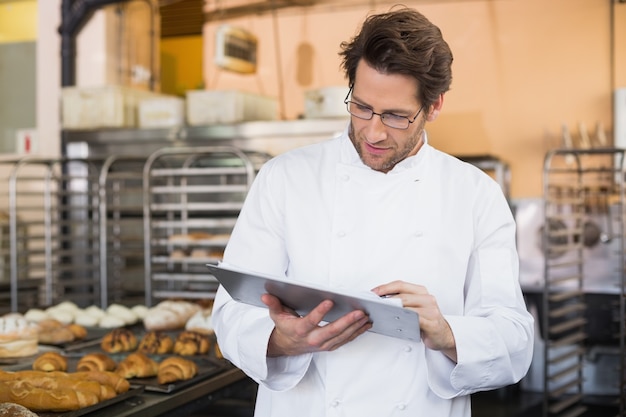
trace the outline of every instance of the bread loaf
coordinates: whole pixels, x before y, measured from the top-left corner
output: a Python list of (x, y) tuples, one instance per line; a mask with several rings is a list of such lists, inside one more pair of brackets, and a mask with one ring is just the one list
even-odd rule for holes
[(179, 333), (175, 342), (173, 352), (179, 355), (185, 356), (189, 356), (208, 353), (211, 345), (210, 339), (208, 335), (192, 331), (183, 331)]
[(143, 320), (144, 326), (147, 330), (152, 331), (174, 330), (183, 329), (188, 319), (202, 308), (197, 304), (185, 301), (166, 300), (161, 302), (154, 307), (150, 308), (146, 316)]
[(0, 317), (0, 357), (22, 357), (31, 356), (37, 353), (38, 349), (38, 328), (23, 317), (6, 317)]
[(126, 352), (135, 350), (138, 345), (137, 339), (133, 332), (125, 328), (117, 328), (106, 334), (101, 341), (101, 348), (106, 352), (111, 353)]
[(181, 380), (187, 380), (193, 378), (197, 373), (197, 366), (195, 362), (181, 357), (168, 357), (159, 364), (157, 375), (158, 384), (165, 384)]
[(134, 378), (143, 378), (156, 376), (158, 371), (158, 363), (143, 353), (137, 352), (129, 354), (123, 361), (119, 362), (115, 372), (119, 375), (127, 379)]
[(77, 364), (76, 371), (114, 371), (117, 365), (115, 361), (109, 356), (103, 353), (99, 352), (92, 352), (94, 353), (89, 353), (80, 358)]
[(56, 319), (51, 318), (49, 319), (44, 319), (38, 323), (39, 329), (39, 336), (38, 334), (39, 343), (44, 344), (58, 345), (59, 344), (71, 342), (76, 339), (74, 334), (67, 325)]
[(76, 410), (97, 404), (100, 400), (96, 394), (91, 393), (68, 388), (62, 388), (51, 390), (36, 387), (31, 383), (25, 380), (16, 380), (12, 381), (0, 381), (0, 402), (10, 402), (19, 404), (31, 410), (38, 412), (64, 412)]
[(170, 353), (172, 350), (174, 345), (174, 341), (171, 337), (166, 334), (156, 331), (150, 331), (145, 334), (142, 339), (136, 351), (148, 354), (163, 354)]
[(104, 371), (81, 371), (69, 374), (70, 377), (84, 380), (95, 381), (101, 384), (110, 386), (119, 394), (126, 392), (130, 389), (130, 383), (123, 377), (114, 372)]
[(66, 357), (57, 352), (46, 352), (35, 358), (32, 366), (33, 370), (43, 371), (47, 372), (54, 371), (67, 371), (67, 367), (68, 365)]

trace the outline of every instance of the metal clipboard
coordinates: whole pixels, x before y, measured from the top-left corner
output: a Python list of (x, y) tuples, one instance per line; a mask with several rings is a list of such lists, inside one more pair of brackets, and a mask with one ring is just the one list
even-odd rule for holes
[(261, 301), (261, 295), (268, 293), (278, 297), (283, 304), (293, 309), (300, 315), (305, 315), (324, 300), (332, 300), (335, 306), (324, 318), (326, 322), (331, 322), (354, 310), (362, 310), (371, 317), (372, 327), (369, 331), (379, 334), (416, 342), (421, 341), (418, 314), (414, 311), (401, 307), (375, 295), (348, 293), (300, 282), (292, 282), (269, 276), (234, 270), (221, 265), (207, 264), (208, 269), (216, 278), (234, 300), (259, 307), (267, 308)]

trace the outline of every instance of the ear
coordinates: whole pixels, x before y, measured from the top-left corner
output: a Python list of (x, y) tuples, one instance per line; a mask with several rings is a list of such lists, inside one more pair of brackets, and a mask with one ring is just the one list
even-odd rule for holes
[(443, 106), (444, 98), (444, 94), (442, 93), (438, 98), (431, 106), (428, 114), (426, 119), (428, 122), (432, 122), (436, 119), (440, 112)]

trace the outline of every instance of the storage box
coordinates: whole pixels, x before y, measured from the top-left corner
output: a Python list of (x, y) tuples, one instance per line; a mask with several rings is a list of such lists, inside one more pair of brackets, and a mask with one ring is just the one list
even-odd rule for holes
[(261, 120), (277, 120), (278, 104), (276, 99), (260, 95), (232, 90), (209, 91), (205, 90), (193, 90), (186, 93), (187, 109), (187, 123), (192, 126), (216, 124), (227, 124), (239, 122)]
[(158, 96), (158, 93), (142, 90), (137, 90), (121, 86), (105, 86), (101, 87), (66, 87), (62, 89), (61, 106), (62, 127), (69, 130), (74, 129), (119, 128), (132, 128), (137, 126), (137, 119), (138, 105), (141, 100)]
[(181, 98), (173, 96), (160, 97), (145, 99), (141, 100), (139, 104), (138, 116), (140, 128), (165, 128), (181, 126), (185, 123), (185, 100)]

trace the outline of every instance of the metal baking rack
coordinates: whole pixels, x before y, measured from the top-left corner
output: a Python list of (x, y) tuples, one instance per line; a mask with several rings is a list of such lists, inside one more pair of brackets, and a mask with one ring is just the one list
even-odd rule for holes
[(228, 146), (209, 147), (169, 147), (158, 150), (150, 155), (145, 164), (143, 178), (144, 211), (145, 285), (146, 305), (152, 305), (160, 300), (171, 298), (188, 299), (213, 299), (218, 286), (216, 279), (207, 272), (206, 264), (221, 260), (223, 252), (244, 200), (258, 168), (268, 157), (263, 154), (245, 152), (237, 148)]
[(33, 157), (25, 157), (15, 161), (0, 163), (6, 176), (6, 201), (8, 205), (9, 243), (9, 273), (8, 282), (10, 303), (7, 310), (20, 312), (33, 307), (49, 306), (62, 300), (70, 300), (80, 303), (92, 303), (100, 283), (98, 247), (98, 226), (99, 222), (97, 180), (98, 169), (92, 161), (84, 159), (45, 159)]
[[(618, 257), (618, 279), (615, 284), (619, 297), (619, 322), (614, 324), (619, 330), (615, 337), (619, 338), (620, 352), (619, 389), (620, 415), (625, 416), (625, 393), (626, 339), (624, 299), (626, 286), (624, 279), (624, 150), (608, 148), (580, 150), (560, 149), (548, 152), (544, 161), (543, 183), (544, 203), (544, 225), (542, 229), (542, 243), (544, 254), (544, 275), (545, 281), (542, 306), (542, 336), (544, 344), (544, 385), (543, 416), (578, 417), (586, 412), (583, 371), (589, 327), (585, 295), (586, 282), (593, 271), (585, 267), (584, 247), (587, 239), (612, 239), (616, 248), (614, 256)], [(591, 210), (606, 210), (610, 223), (607, 233), (591, 233), (586, 217)]]
[(100, 172), (99, 180), (100, 206), (100, 275), (102, 279), (100, 285), (100, 305), (103, 309), (113, 303), (131, 305), (143, 303), (144, 297), (144, 247), (143, 224), (143, 168), (146, 161), (145, 156), (129, 156), (111, 155), (103, 163)]

